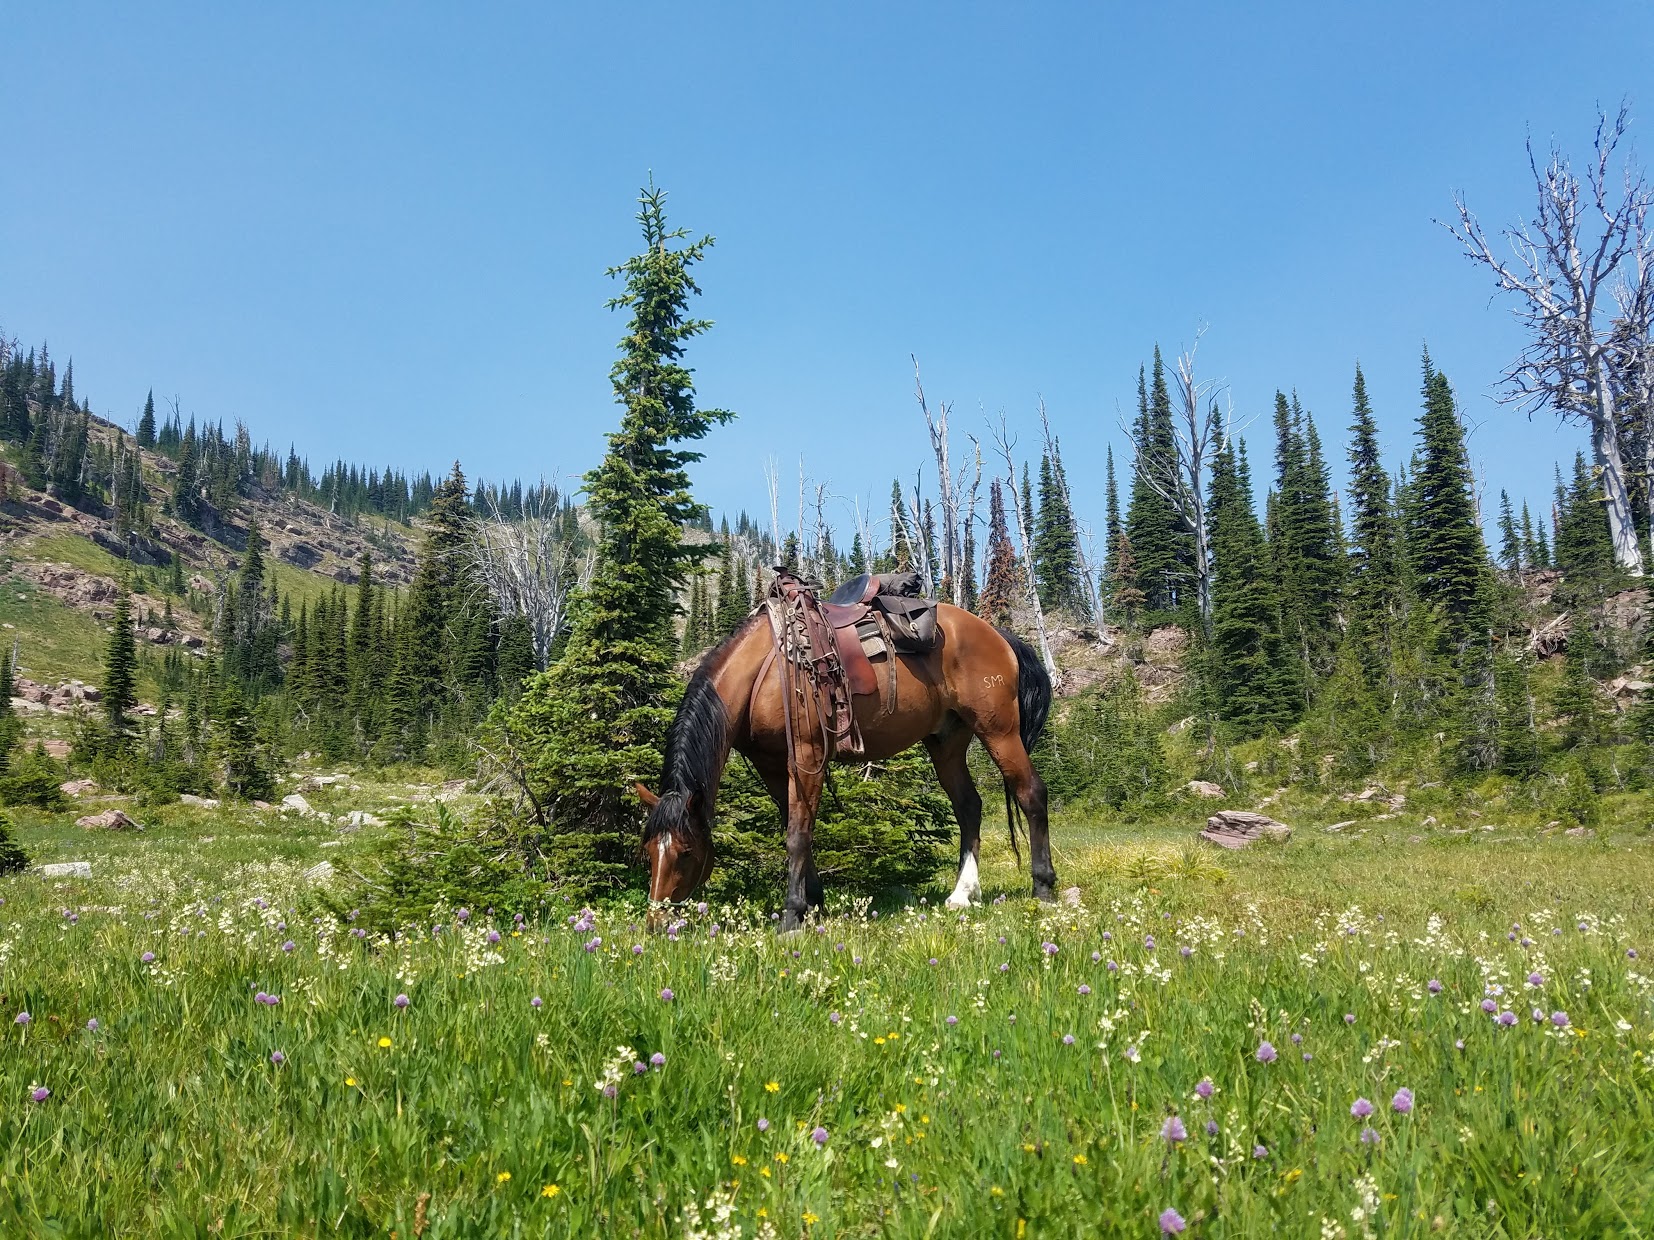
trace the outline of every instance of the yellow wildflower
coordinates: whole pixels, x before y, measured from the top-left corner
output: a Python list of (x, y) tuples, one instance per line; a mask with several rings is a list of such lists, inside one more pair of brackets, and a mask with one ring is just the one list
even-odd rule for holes
[(764, 1088), (766, 1092), (773, 1093), (779, 1092), (780, 1087), (777, 1081), (772, 1080), (766, 1083)]
[(766, 1166), (760, 1168), (760, 1175), (766, 1178), (771, 1178), (771, 1174), (770, 1169)]
[(732, 1155), (732, 1163), (737, 1166), (742, 1166), (747, 1165), (748, 1160), (744, 1155), (738, 1154)]
[(819, 1217), (813, 1213), (806, 1211), (802, 1216), (803, 1221), (807, 1226), (812, 1225), (819, 1221)]
[(1023, 1143), (1022, 1148), (1024, 1152), (1031, 1153), (1035, 1151), (1035, 1145), (1031, 1143)]
[(573, 1083), (571, 1079), (567, 1078), (563, 1078), (561, 1082), (562, 1086), (567, 1087), (571, 1087)]
[(357, 1084), (357, 1080), (353, 1077), (347, 1076), (345, 1079), (345, 1084), (349, 1087), (355, 1087)]
[(904, 1103), (896, 1103), (894, 1109), (898, 1113), (905, 1113), (907, 1109)]
[(496, 1177), (496, 1182), (503, 1184), (511, 1179), (511, 1173), (508, 1171), (501, 1171)]
[(874, 1037), (874, 1044), (881, 1046), (885, 1044), (887, 1040), (883, 1037)]
[(790, 1156), (785, 1152), (777, 1152), (773, 1157), (775, 1162), (779, 1162), (784, 1164), (790, 1161)]
[(989, 1191), (991, 1196), (996, 1197), (1000, 1197), (1004, 1195), (1004, 1190), (998, 1185), (991, 1186)]
[(387, 1036), (381, 1036), (378, 1040), (378, 1046), (381, 1048), (390, 1048), (392, 1045), (392, 1040)]
[(547, 1198), (553, 1198), (560, 1194), (562, 1190), (556, 1183), (544, 1185), (541, 1191), (541, 1196)]
[(1087, 1165), (1087, 1157), (1084, 1153), (1074, 1155), (1072, 1160), (1075, 1165)]
[(761, 1218), (768, 1218), (767, 1209), (768, 1208), (760, 1207), (757, 1212), (757, 1216)]

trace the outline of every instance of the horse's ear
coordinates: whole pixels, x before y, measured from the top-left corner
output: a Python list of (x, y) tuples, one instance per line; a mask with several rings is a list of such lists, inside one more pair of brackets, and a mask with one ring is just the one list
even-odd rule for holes
[(658, 804), (660, 798), (639, 782), (634, 784), (634, 790), (637, 796), (647, 808), (652, 809)]

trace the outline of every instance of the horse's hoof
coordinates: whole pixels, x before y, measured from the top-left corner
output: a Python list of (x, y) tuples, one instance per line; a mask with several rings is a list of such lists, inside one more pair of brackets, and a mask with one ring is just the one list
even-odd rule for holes
[(950, 895), (945, 902), (945, 908), (952, 910), (966, 910), (980, 901), (954, 895)]
[(1037, 900), (1047, 903), (1057, 903), (1057, 898), (1055, 892), (1051, 887), (1036, 887), (1034, 891), (1034, 895)]

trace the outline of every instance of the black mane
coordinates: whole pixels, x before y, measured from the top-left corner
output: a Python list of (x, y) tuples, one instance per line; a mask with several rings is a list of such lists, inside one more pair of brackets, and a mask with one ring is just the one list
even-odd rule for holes
[(643, 838), (646, 842), (662, 833), (683, 829), (704, 830), (707, 817), (687, 812), (689, 801), (697, 799), (701, 807), (711, 804), (728, 755), (728, 720), (724, 705), (712, 681), (713, 671), (720, 665), (727, 649), (748, 627), (743, 622), (730, 637), (705, 656), (690, 681), (667, 735), (659, 803), (648, 816)]

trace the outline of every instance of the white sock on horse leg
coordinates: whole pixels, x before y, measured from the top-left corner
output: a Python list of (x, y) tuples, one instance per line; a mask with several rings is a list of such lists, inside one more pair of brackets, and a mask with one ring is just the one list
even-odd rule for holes
[(977, 859), (973, 853), (967, 853), (961, 865), (955, 889), (945, 902), (948, 907), (961, 908), (973, 903), (980, 894)]

